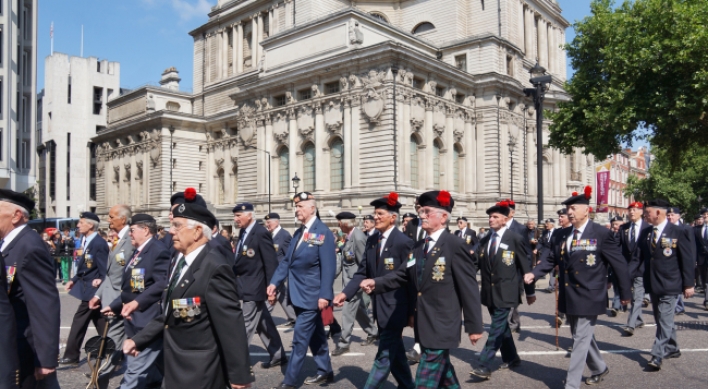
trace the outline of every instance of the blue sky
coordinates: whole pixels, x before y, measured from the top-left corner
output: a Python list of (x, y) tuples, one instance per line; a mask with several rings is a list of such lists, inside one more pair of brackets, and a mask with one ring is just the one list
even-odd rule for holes
[[(50, 53), (50, 25), (54, 21), (54, 51), (79, 56), (81, 45), (81, 26), (84, 25), (84, 57), (92, 56), (121, 63), (121, 87), (132, 88), (148, 83), (155, 83), (166, 68), (174, 66), (180, 71), (182, 89), (191, 91), (192, 77), (193, 40), (187, 33), (207, 21), (207, 13), (217, 0), (43, 0), (39, 2), (38, 86), (40, 91), (44, 84), (44, 60)], [(559, 0), (565, 18), (572, 23), (588, 15), (590, 0)], [(575, 35), (570, 27), (566, 32), (566, 38), (571, 41)]]

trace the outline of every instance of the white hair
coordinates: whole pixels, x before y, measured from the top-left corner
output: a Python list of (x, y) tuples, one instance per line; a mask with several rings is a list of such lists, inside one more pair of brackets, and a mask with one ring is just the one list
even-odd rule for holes
[(350, 219), (344, 219), (340, 220), (340, 224), (341, 223), (348, 228), (351, 228), (355, 226), (355, 224), (354, 220)]
[(188, 219), (187, 222), (187, 228), (190, 229), (194, 229), (198, 226), (202, 228), (202, 232), (204, 237), (209, 242), (212, 238), (212, 229), (208, 227), (209, 226), (205, 224), (192, 219)]
[(127, 224), (129, 221), (132, 215), (132, 211), (130, 207), (130, 206), (123, 204), (118, 204), (120, 205), (116, 205), (116, 209), (118, 217), (125, 218)]
[(98, 231), (99, 224), (100, 223), (96, 221), (91, 219), (84, 219), (85, 222), (91, 225), (92, 230), (94, 231)]

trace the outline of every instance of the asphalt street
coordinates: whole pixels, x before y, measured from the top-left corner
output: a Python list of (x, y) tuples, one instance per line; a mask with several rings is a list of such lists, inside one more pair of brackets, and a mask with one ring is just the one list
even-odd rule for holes
[[(643, 316), (647, 324), (645, 328), (636, 330), (633, 337), (624, 336), (620, 327), (626, 323), (627, 313), (622, 313), (617, 317), (601, 316), (598, 320), (595, 336), (611, 372), (598, 387), (611, 388), (706, 388), (708, 384), (708, 311), (703, 310), (702, 304), (704, 296), (701, 292), (686, 302), (686, 314), (675, 317), (679, 326), (678, 337), (682, 355), (679, 359), (666, 360), (660, 372), (648, 372), (645, 367), (653, 341), (656, 327), (650, 308), (644, 309)], [(469, 376), (470, 366), (475, 363), (486, 339), (486, 335), (475, 347), (461, 330), (460, 347), (451, 351), (454, 366), (463, 388), (563, 388), (569, 359), (568, 349), (572, 344), (569, 327), (564, 325), (558, 329), (558, 349), (553, 324), (555, 308), (555, 295), (537, 291), (538, 300), (532, 306), (521, 305), (522, 332), (513, 336), (523, 364), (512, 371), (494, 371), (502, 361), (498, 353), (491, 380), (483, 380)], [(331, 359), (336, 381), (329, 388), (360, 388), (364, 385), (377, 350), (376, 344), (364, 348), (358, 344), (367, 336), (356, 324), (350, 353)], [(256, 335), (250, 348), (251, 359), (256, 377), (253, 388), (269, 388), (281, 382), (285, 367), (263, 370), (259, 364), (269, 358), (259, 339)], [(83, 355), (79, 367), (61, 367), (58, 373), (61, 388), (85, 388), (88, 381), (84, 374), (90, 370)], [(62, 315), (61, 325), (62, 347), (66, 339), (78, 301), (64, 292), (58, 283), (61, 293)], [(312, 358), (307, 358), (301, 374), (302, 380), (315, 374), (316, 368)], [(289, 345), (292, 338), (292, 329), (279, 329), (284, 344)], [(413, 329), (407, 328), (404, 333), (405, 343), (408, 349), (413, 343)], [(276, 306), (274, 318), (278, 325), (285, 321), (281, 308)], [(110, 389), (118, 388), (121, 376), (118, 371), (111, 380)], [(395, 380), (389, 376), (389, 383), (383, 387), (389, 389), (396, 388)], [(486, 328), (491, 323), (487, 310), (483, 308)], [(96, 336), (97, 332), (91, 325), (86, 338)], [(546, 279), (536, 284), (539, 289), (545, 287)], [(335, 315), (341, 324), (341, 315), (336, 308)], [(335, 285), (335, 290), (341, 289), (341, 279)], [(334, 342), (330, 341), (330, 350), (334, 349)], [(417, 365), (411, 367), (414, 376)], [(586, 368), (585, 377), (590, 374)]]

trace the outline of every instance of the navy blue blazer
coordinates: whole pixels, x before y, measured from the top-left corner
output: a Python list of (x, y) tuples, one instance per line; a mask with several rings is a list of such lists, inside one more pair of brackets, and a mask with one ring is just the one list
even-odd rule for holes
[(646, 229), (651, 229), (651, 226), (646, 221), (641, 220), (638, 237), (634, 243), (632, 243), (630, 234), (631, 224), (630, 222), (621, 225), (618, 232), (618, 235), (622, 249), (622, 253), (629, 266), (628, 270), (630, 278), (643, 277), (644, 271), (644, 264), (640, 257), (638, 248), (639, 238)]
[(523, 242), (525, 246), (527, 258), (528, 261), (531, 262), (533, 257), (533, 248), (530, 241), (527, 237), (529, 230), (524, 225), (520, 223), (514, 218), (512, 221), (511, 226), (507, 229), (514, 232), (523, 238)]
[(298, 247), (297, 242), (303, 239), (304, 226), (297, 230), (294, 235), (285, 257), (277, 268), (271, 280), (270, 284), (278, 286), (288, 277), (288, 290), (291, 303), (297, 307), (310, 310), (318, 310), (318, 299), (333, 300), (333, 285), (336, 267), (336, 260), (334, 236), (327, 226), (320, 220), (316, 218), (308, 234), (317, 234), (324, 237), (324, 242), (304, 241)]
[(208, 242), (207, 247), (214, 248), (221, 253), (225, 258), (229, 259), (233, 258), (233, 249), (231, 245), (230, 241), (220, 234), (218, 232), (217, 235), (212, 237), (212, 239)]
[(253, 227), (246, 237), (238, 252), (234, 254), (235, 259), (234, 270), (237, 280), (237, 285), (240, 298), (244, 301), (263, 301), (267, 300), (267, 295), (266, 291), (269, 281), (272, 277), (278, 264), (277, 258), (272, 239), (271, 233), (264, 227), (258, 223), (254, 223)]
[(57, 353), (59, 345), (60, 307), (59, 293), (55, 283), (55, 263), (39, 234), (25, 226), (19, 233), (5, 248), (1, 253), (6, 267), (15, 267), (15, 276), (10, 289), (9, 298), (14, 311), (17, 335), (17, 345), (20, 358), (20, 381), (33, 374), (35, 367), (53, 368), (57, 366)]
[[(365, 279), (370, 279), (384, 276), (389, 273), (393, 272), (406, 262), (413, 246), (414, 242), (403, 233), (394, 227), (384, 245), (382, 256), (377, 254), (377, 249), (380, 232), (375, 233), (367, 239), (365, 252), (356, 272), (343, 291), (349, 301), (360, 291), (359, 284)], [(387, 329), (401, 329), (408, 325), (408, 317), (414, 314), (414, 302), (410, 294), (415, 292), (413, 286), (409, 285), (405, 287), (381, 294), (372, 295), (374, 317), (377, 321), (379, 327)]]
[(16, 325), (14, 313), (7, 292), (7, 281), (6, 276), (5, 263), (0, 255), (0, 328), (3, 328), (0, 332), (0, 389), (16, 389), (16, 373), (19, 367), (16, 338)]
[[(526, 246), (524, 242), (525, 238), (508, 229), (503, 235), (495, 255), (491, 258), (487, 247), (492, 235), (487, 235), (480, 241), (478, 249), (475, 253), (480, 271), (482, 283), (481, 290), (481, 304), (491, 308), (514, 308), (522, 303), (521, 292), (525, 291), (526, 295), (534, 295), (534, 286), (523, 284), (523, 275), (530, 272), (530, 267), (527, 259)], [(503, 257), (508, 254), (508, 258)]]
[[(141, 330), (153, 319), (161, 314), (160, 300), (163, 291), (167, 286), (168, 275), (170, 260), (168, 250), (160, 240), (152, 238), (138, 254), (130, 265), (130, 259), (126, 259), (126, 266), (123, 275), (120, 296), (110, 304), (111, 309), (115, 314), (120, 314), (123, 305), (134, 301), (138, 302), (138, 308), (131, 316), (131, 320), (125, 320), (126, 334), (131, 337)], [(133, 269), (143, 269), (144, 273), (143, 277), (144, 287), (143, 292), (134, 292), (131, 283), (133, 279)]]
[(69, 294), (82, 301), (89, 301), (94, 297), (98, 288), (92, 286), (93, 280), (97, 279), (104, 280), (107, 272), (108, 258), (110, 250), (107, 243), (98, 233), (89, 243), (81, 256), (77, 267), (76, 274), (71, 280), (74, 284)]
[[(651, 239), (653, 228), (645, 229), (640, 237), (639, 249), (641, 257), (645, 265), (644, 278), (644, 284), (646, 292), (661, 296), (681, 294), (686, 289), (694, 286), (695, 260), (695, 243), (691, 241), (693, 231), (683, 226), (677, 226), (668, 222), (665, 227), (654, 250), (651, 246)], [(669, 240), (671, 247), (663, 248), (661, 242), (661, 238)]]
[(173, 235), (168, 232), (167, 232), (164, 237), (160, 239), (165, 246), (166, 246), (169, 252), (170, 258), (173, 258), (177, 252), (173, 245), (173, 241), (172, 236)]
[(694, 237), (696, 248), (696, 262), (698, 266), (704, 266), (708, 264), (708, 240), (704, 239), (702, 232), (703, 232), (703, 226), (693, 226), (694, 232)]
[(612, 266), (618, 281), (621, 300), (631, 300), (631, 282), (628, 272), (628, 265), (621, 252), (621, 248), (618, 240), (610, 230), (590, 220), (580, 238), (582, 240), (595, 240), (595, 247), (579, 247), (572, 252), (567, 249), (566, 239), (573, 234), (573, 226), (554, 232), (552, 240), (553, 244), (547, 256), (543, 255), (540, 263), (531, 271), (537, 279), (549, 272), (557, 265), (559, 266), (559, 311), (570, 315), (589, 316), (600, 315), (606, 313), (607, 299), (607, 282), (608, 266)]
[(277, 258), (279, 263), (284, 259), (290, 244), (292, 236), (286, 229), (281, 228), (275, 236), (273, 236), (273, 243), (277, 254)]

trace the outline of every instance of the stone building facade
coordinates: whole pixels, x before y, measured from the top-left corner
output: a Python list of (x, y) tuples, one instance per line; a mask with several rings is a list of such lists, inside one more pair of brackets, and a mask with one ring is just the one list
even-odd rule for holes
[[(555, 0), (500, 0), (501, 8), (481, 1), (436, 0), (384, 1), (307, 0), (291, 1), (220, 0), (210, 13), (208, 22), (190, 33), (194, 40), (193, 93), (180, 92), (175, 81), (162, 80), (163, 88), (143, 87), (109, 101), (108, 128), (92, 140), (98, 145), (99, 212), (105, 213), (111, 204), (128, 201), (141, 210), (166, 219), (171, 192), (194, 186), (206, 199), (224, 225), (231, 225), (233, 203), (252, 201), (261, 217), (271, 208), (291, 222), (293, 189), (290, 180), (296, 173), (301, 180), (299, 189), (316, 193), (324, 220), (341, 210), (368, 210), (370, 200), (397, 189), (406, 212), (413, 209), (415, 195), (430, 189), (450, 189), (456, 201), (455, 214), (467, 215), (479, 226), (486, 225), (485, 209), (498, 199), (512, 196), (518, 202), (517, 213), (536, 217), (536, 141), (547, 142), (547, 122), (543, 139), (536, 139), (534, 105), (522, 94), (536, 60), (555, 78), (546, 96), (546, 110), (568, 98), (561, 86), (566, 77), (565, 56), (561, 48), (568, 24)], [(593, 182), (593, 159), (578, 151), (568, 156), (547, 147), (543, 154), (546, 208), (549, 217), (569, 193)]]

